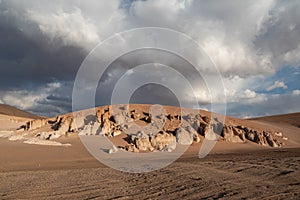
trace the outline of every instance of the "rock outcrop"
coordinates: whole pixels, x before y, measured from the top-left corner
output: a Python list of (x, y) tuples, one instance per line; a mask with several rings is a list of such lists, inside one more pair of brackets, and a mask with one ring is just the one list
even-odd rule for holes
[(135, 144), (129, 143), (131, 144), (125, 145), (124, 150), (128, 151), (129, 152), (137, 153), (140, 151), (136, 148)]
[(282, 146), (281, 142), (275, 138), (276, 134), (275, 133), (273, 137), (271, 133), (264, 131), (260, 131), (252, 129), (242, 126), (229, 126), (225, 125), (222, 132), (222, 136), (225, 141), (227, 141), (237, 143), (243, 143), (247, 140), (251, 141), (258, 144), (265, 146), (278, 147)]
[(221, 136), (223, 137), (225, 141), (227, 141), (235, 143), (244, 143), (246, 141), (245, 134), (241, 130), (236, 128), (232, 126), (230, 126), (224, 125), (223, 130)]
[(131, 135), (130, 141), (130, 145), (126, 146), (125, 149), (126, 150), (133, 152), (137, 152), (158, 151), (165, 151), (170, 152), (176, 149), (176, 137), (171, 134), (162, 131), (162, 132), (159, 133), (155, 135), (150, 136), (142, 132), (139, 132), (139, 133), (135, 135)]
[(185, 129), (181, 127), (177, 129), (176, 132), (176, 139), (178, 144), (185, 145), (191, 145), (193, 141), (193, 135)]
[[(128, 136), (127, 144), (121, 147), (127, 151), (134, 152), (161, 151), (171, 151), (175, 150), (177, 144), (182, 145), (189, 145), (194, 142), (198, 143), (203, 138), (214, 140), (221, 140), (236, 143), (243, 143), (250, 141), (261, 145), (273, 147), (279, 147), (283, 145), (278, 138), (285, 139), (282, 133), (273, 133), (269, 131), (263, 131), (239, 125), (225, 124), (224, 126), (219, 122), (207, 116), (203, 116), (198, 113), (194, 114), (183, 114), (183, 115), (171, 113), (164, 114), (160, 113), (156, 114), (137, 109), (131, 109), (127, 106), (120, 107), (115, 110), (110, 105), (96, 109), (96, 114), (86, 115), (82, 114), (82, 119), (79, 123), (74, 121), (74, 117), (70, 114), (50, 119), (41, 119), (30, 121), (23, 125), (18, 132), (21, 136), (23, 131), (27, 134), (32, 133), (34, 138), (45, 140), (53, 140), (58, 138), (63, 135), (74, 133), (82, 135), (103, 135), (109, 137), (115, 137), (119, 136), (124, 137)], [(146, 127), (143, 131), (135, 130), (131, 128), (134, 123), (141, 124)], [(49, 127), (51, 131), (44, 131), (44, 127)], [(213, 132), (221, 133), (220, 137)]]
[(146, 134), (142, 132), (140, 132), (136, 135), (132, 136), (132, 140), (135, 145), (139, 151), (152, 151), (155, 149), (152, 146), (150, 141), (150, 137)]
[(38, 120), (33, 120), (28, 122), (24, 125), (20, 128), (22, 128), (27, 131), (29, 131), (37, 129), (45, 125), (46, 123), (47, 125), (47, 120), (45, 119), (36, 119)]
[(52, 129), (62, 135), (66, 134), (70, 132), (74, 132), (78, 130), (77, 129), (76, 127), (72, 116), (58, 116), (54, 122), (53, 123), (51, 127)]
[(153, 148), (160, 151), (166, 151), (170, 152), (176, 149), (176, 137), (171, 134), (165, 132), (161, 132), (156, 135), (152, 137), (151, 137), (150, 141)]

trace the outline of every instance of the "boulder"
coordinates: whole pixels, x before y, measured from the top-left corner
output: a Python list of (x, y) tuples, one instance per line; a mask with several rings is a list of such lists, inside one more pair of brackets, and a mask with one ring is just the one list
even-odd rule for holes
[(170, 152), (176, 149), (176, 137), (171, 134), (165, 133), (167, 132), (161, 132), (163, 133), (158, 133), (158, 134), (152, 137), (151, 138), (151, 144), (156, 150), (163, 151), (163, 150), (166, 151)]
[(153, 151), (154, 149), (151, 144), (150, 139), (148, 135), (143, 133), (144, 132), (139, 132), (134, 139), (135, 146), (141, 151)]
[(256, 143), (261, 144), (259, 145), (267, 146), (268, 144), (267, 139), (266, 141), (266, 136), (265, 134), (260, 132), (254, 131), (255, 137), (255, 139), (254, 139)]
[(243, 143), (245, 142), (244, 138), (244, 134), (235, 128), (236, 127), (228, 126), (224, 125), (222, 133), (222, 137), (223, 137), (225, 141), (236, 143)]
[(267, 143), (270, 145), (268, 146), (275, 147), (280, 147), (281, 145), (281, 143), (276, 139), (274, 139), (270, 133), (266, 133), (265, 135)]
[(108, 150), (109, 155), (110, 154), (118, 152), (119, 149), (115, 146), (112, 147), (112, 148)]
[(133, 121), (129, 115), (125, 110), (126, 106), (124, 107), (120, 107), (123, 109), (118, 108), (118, 110), (114, 110), (116, 113), (112, 115), (110, 107), (106, 109), (102, 109), (98, 110), (96, 116), (97, 116), (97, 120), (100, 124), (101, 128), (101, 134), (103, 134), (109, 137), (114, 137), (120, 135), (122, 130), (128, 129), (130, 124), (129, 123)]
[(90, 122), (90, 123), (83, 126), (84, 127), (79, 130), (79, 135), (100, 135), (102, 134), (100, 124), (97, 120), (96, 122), (92, 123), (94, 122)]
[(283, 137), (282, 132), (275, 132), (275, 135), (279, 137), (282, 137), (282, 135)]
[(121, 126), (127, 122), (126, 117), (121, 113), (114, 115), (113, 117), (116, 124), (116, 125), (120, 125)]
[(76, 132), (77, 130), (72, 116), (64, 116), (62, 117), (58, 116), (51, 127), (54, 131), (58, 132), (58, 134), (63, 135), (69, 132)]
[(194, 142), (199, 143), (201, 140), (200, 136), (196, 130), (192, 127), (191, 126), (187, 126), (186, 129), (192, 136)]
[(112, 136), (115, 137), (121, 135), (122, 131), (118, 130), (116, 130), (112, 132)]
[(80, 129), (79, 130), (78, 134), (81, 135), (91, 135), (92, 131), (92, 125), (90, 124), (86, 124)]
[(140, 119), (141, 116), (138, 112), (137, 114), (135, 110), (131, 110), (130, 114), (132, 119), (136, 120)]
[(139, 151), (134, 144), (130, 144), (126, 145), (124, 149), (127, 151), (131, 152), (138, 153)]
[(81, 129), (79, 128), (84, 128), (82, 127), (86, 124), (85, 121), (85, 116), (81, 113), (75, 112), (77, 113), (73, 113), (74, 119), (71, 125), (71, 129), (76, 130)]
[(216, 134), (214, 130), (215, 124), (208, 124), (205, 128), (205, 136), (204, 134), (205, 139), (213, 141), (217, 140), (219, 135)]
[(191, 145), (193, 141), (193, 134), (192, 134), (185, 129), (181, 127), (176, 130), (176, 139), (178, 144), (185, 145)]
[(101, 133), (104, 135), (108, 136), (112, 136), (112, 133), (114, 129), (114, 127), (113, 123), (112, 123), (107, 119), (105, 119), (101, 124)]
[(100, 123), (96, 121), (96, 122), (93, 123), (91, 127), (91, 134), (96, 135), (101, 135), (101, 130), (102, 130), (100, 126)]
[(206, 132), (205, 137), (205, 139), (213, 141), (216, 141), (218, 139), (218, 135), (214, 133), (214, 131), (210, 129), (210, 130)]
[(255, 138), (254, 140), (255, 137), (255, 134), (252, 132), (246, 132), (245, 135), (247, 139), (253, 142), (255, 142)]

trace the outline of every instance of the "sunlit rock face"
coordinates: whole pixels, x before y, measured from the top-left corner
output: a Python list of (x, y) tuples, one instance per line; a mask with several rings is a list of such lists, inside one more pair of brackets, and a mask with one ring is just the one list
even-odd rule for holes
[[(32, 138), (36, 138), (40, 140), (55, 140), (63, 136), (67, 136), (72, 134), (87, 135), (95, 135), (104, 136), (110, 138), (121, 138), (124, 142), (117, 146), (124, 150), (132, 152), (141, 152), (164, 151), (170, 152), (176, 149), (176, 145), (190, 145), (194, 143), (199, 143), (205, 139), (223, 141), (237, 143), (253, 142), (262, 146), (279, 147), (283, 145), (280, 139), (285, 139), (283, 133), (274, 132), (247, 127), (241, 122), (237, 124), (228, 123), (222, 124), (216, 120), (210, 118), (210, 113), (200, 114), (199, 113), (193, 114), (190, 113), (186, 114), (179, 112), (180, 108), (173, 107), (162, 114), (154, 114), (149, 111), (149, 106), (141, 105), (135, 105), (130, 107), (129, 105), (123, 105), (113, 109), (111, 106), (98, 107), (90, 115), (88, 111), (81, 111), (48, 119), (39, 119), (29, 121), (16, 130), (8, 134), (2, 134), (3, 136), (10, 137), (11, 140), (26, 140)], [(139, 125), (135, 127), (143, 127), (144, 131), (132, 128), (135, 125)], [(217, 129), (220, 135), (214, 134)]]

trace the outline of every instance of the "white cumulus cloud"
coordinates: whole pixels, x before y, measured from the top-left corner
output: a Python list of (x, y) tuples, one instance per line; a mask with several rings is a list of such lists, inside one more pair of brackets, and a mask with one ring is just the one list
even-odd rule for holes
[(295, 95), (300, 95), (300, 90), (293, 90), (292, 94)]
[(283, 81), (275, 81), (274, 84), (266, 88), (267, 91), (270, 91), (278, 88), (287, 89), (288, 88)]
[(247, 98), (255, 98), (257, 96), (256, 92), (249, 89), (246, 89), (244, 92), (244, 96), (242, 97)]
[(97, 27), (92, 23), (91, 23), (89, 19), (83, 16), (81, 10), (77, 8), (73, 11), (68, 12), (64, 12), (61, 10), (54, 13), (50, 13), (48, 14), (42, 13), (35, 11), (28, 11), (28, 18), (33, 21), (37, 23), (40, 30), (49, 37), (52, 42), (58, 39), (62, 39), (63, 45), (80, 45), (84, 44), (87, 48), (101, 41), (97, 32)]

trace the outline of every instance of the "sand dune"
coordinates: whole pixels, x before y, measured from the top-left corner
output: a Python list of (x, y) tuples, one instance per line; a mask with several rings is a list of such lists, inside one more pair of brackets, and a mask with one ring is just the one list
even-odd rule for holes
[(251, 119), (249, 120), (259, 121), (263, 121), (273, 123), (285, 124), (294, 126), (298, 128), (300, 128), (300, 113), (292, 113), (290, 114), (276, 115), (272, 116), (268, 116), (256, 118)]
[(260, 126), (270, 129), (276, 130), (279, 132), (285, 133), (285, 136), (289, 139), (285, 142), (287, 146), (294, 147), (299, 147), (300, 145), (300, 113), (293, 113), (289, 114), (272, 116), (261, 117), (259, 118), (250, 119), (248, 120), (254, 122)]
[(2, 115), (6, 115), (16, 117), (32, 119), (38, 119), (42, 117), (40, 117), (30, 113), (16, 108), (8, 105), (2, 104), (0, 104), (0, 114)]

